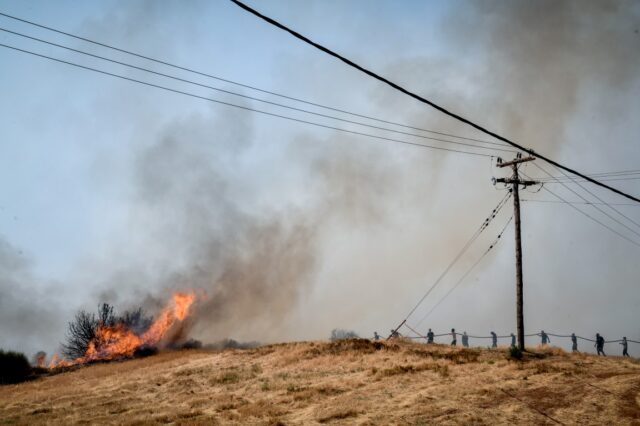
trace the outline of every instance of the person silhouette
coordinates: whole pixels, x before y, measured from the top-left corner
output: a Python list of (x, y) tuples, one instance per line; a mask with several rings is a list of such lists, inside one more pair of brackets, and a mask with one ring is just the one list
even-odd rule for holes
[(469, 339), (466, 331), (464, 331), (462, 337), (462, 343), (463, 347), (468, 348), (469, 346)]
[(540, 334), (541, 338), (541, 342), (543, 346), (548, 344), (550, 343), (550, 339), (548, 335), (542, 330)]
[(492, 348), (497, 348), (497, 336), (495, 332), (493, 331), (491, 331), (492, 343)]
[(575, 334), (576, 333), (572, 333), (571, 335), (572, 347), (572, 352), (578, 352), (577, 339), (577, 338)]
[(604, 344), (605, 342), (603, 336), (601, 336), (598, 332), (596, 335), (596, 342), (594, 346), (596, 347), (598, 356), (602, 354), (603, 356), (607, 356), (606, 355), (603, 348), (604, 348)]
[(630, 357), (630, 356), (628, 353), (628, 344), (626, 336), (625, 336), (620, 344), (621, 345), (623, 346), (623, 356)]
[(451, 333), (452, 339), (451, 346), (456, 346), (457, 342), (457, 338), (456, 337), (457, 335), (454, 328), (451, 329)]
[(427, 334), (427, 343), (430, 344), (434, 343), (434, 333), (430, 327), (429, 330)]

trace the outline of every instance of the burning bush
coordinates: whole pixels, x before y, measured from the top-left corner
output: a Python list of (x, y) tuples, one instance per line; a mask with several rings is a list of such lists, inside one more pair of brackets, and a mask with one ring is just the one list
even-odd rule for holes
[(158, 345), (172, 345), (184, 332), (184, 321), (189, 316), (192, 305), (195, 300), (195, 294), (175, 293), (169, 305), (164, 308), (155, 320), (151, 317), (146, 315), (142, 307), (132, 311), (126, 311), (120, 316), (115, 315), (113, 306), (105, 303), (99, 307), (97, 315), (82, 311), (78, 312), (73, 321), (69, 323), (66, 341), (63, 345), (63, 354), (67, 360), (59, 360), (55, 355), (50, 367), (66, 366), (89, 362), (131, 357), (135, 355), (148, 355), (156, 352)]
[(27, 380), (31, 374), (31, 367), (26, 357), (21, 353), (10, 351), (6, 351), (0, 350), (0, 384), (7, 384), (18, 383)]
[(140, 334), (149, 329), (153, 322), (153, 317), (145, 315), (144, 310), (140, 307), (131, 311), (125, 311), (121, 316), (116, 316), (114, 312), (114, 307), (104, 302), (99, 308), (97, 314), (91, 314), (83, 310), (79, 311), (68, 326), (66, 341), (62, 346), (62, 352), (65, 357), (69, 359), (76, 359), (84, 356), (90, 348), (93, 342), (94, 350), (103, 345), (107, 342), (101, 340), (112, 338), (113, 333), (106, 332), (106, 330), (130, 330), (136, 334)]
[(46, 352), (42, 351), (38, 351), (37, 353), (33, 355), (31, 363), (32, 366), (40, 368), (45, 367), (46, 361), (46, 356), (47, 356)]
[(85, 355), (91, 342), (95, 341), (98, 330), (102, 327), (111, 327), (115, 325), (117, 321), (113, 312), (115, 308), (104, 302), (99, 308), (97, 316), (82, 310), (77, 313), (74, 318), (69, 324), (66, 339), (66, 343), (62, 345), (62, 352), (64, 356), (70, 359), (75, 359)]

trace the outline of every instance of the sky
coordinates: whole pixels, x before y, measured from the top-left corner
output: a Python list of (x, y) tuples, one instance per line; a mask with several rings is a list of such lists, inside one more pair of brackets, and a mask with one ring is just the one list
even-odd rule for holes
[[(201, 297), (191, 335), (206, 342), (227, 337), (265, 342), (327, 338), (333, 328), (353, 329), (363, 336), (386, 332), (401, 322), (506, 193), (490, 179), (506, 175), (495, 166), (495, 156), (510, 158), (514, 153), (466, 147), (373, 129), (290, 110), (109, 63), (0, 31), (0, 43), (201, 96), (328, 126), (424, 144), (485, 153), (494, 158), (420, 148), (273, 117), (177, 94), (0, 48), (0, 332), (0, 347), (28, 352), (56, 350), (74, 313), (108, 301), (120, 309), (141, 306), (154, 313), (175, 291), (197, 290)], [(636, 169), (640, 159), (640, 57), (640, 5), (631, 1), (450, 1), (253, 1), (248, 4), (349, 58), (482, 125), (587, 174)], [(394, 122), (481, 140), (491, 139), (395, 91), (223, 1), (2, 1), (0, 12), (253, 87)], [(556, 199), (547, 189), (576, 202), (578, 195), (552, 183), (524, 192), (522, 205), (526, 332), (547, 332), (639, 340), (640, 207), (615, 206), (624, 217), (606, 207), (575, 206), (637, 244), (633, 244), (567, 205), (532, 201)], [(477, 335), (515, 332), (515, 281), (513, 224), (476, 268), (417, 328), (444, 332), (453, 327)], [(322, 109), (137, 58), (0, 16), (0, 27), (206, 85), (304, 109), (412, 133), (416, 131)], [(416, 325), (490, 245), (511, 216), (511, 201), (407, 322)], [(591, 193), (574, 184), (568, 187), (593, 201), (593, 194), (610, 203), (630, 203), (611, 192), (583, 184)], [(639, 180), (608, 182), (636, 196), (640, 194)], [(530, 163), (521, 169), (533, 178), (546, 175)], [(537, 159), (535, 163), (556, 176), (561, 173)]]

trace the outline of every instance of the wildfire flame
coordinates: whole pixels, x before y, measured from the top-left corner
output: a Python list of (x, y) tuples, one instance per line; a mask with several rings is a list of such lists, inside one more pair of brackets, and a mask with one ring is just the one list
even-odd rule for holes
[(49, 366), (51, 368), (63, 367), (95, 361), (131, 357), (138, 350), (145, 347), (156, 347), (178, 323), (182, 322), (190, 316), (192, 306), (196, 298), (195, 293), (175, 293), (170, 303), (163, 309), (158, 317), (144, 333), (139, 335), (120, 323), (114, 326), (100, 326), (94, 338), (89, 344), (85, 355), (72, 361), (61, 359), (57, 355), (54, 355)]

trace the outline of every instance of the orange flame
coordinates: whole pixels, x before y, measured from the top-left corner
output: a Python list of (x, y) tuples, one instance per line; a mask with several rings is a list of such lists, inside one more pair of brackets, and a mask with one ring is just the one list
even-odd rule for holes
[(112, 327), (104, 326), (99, 327), (94, 338), (89, 344), (84, 356), (71, 361), (60, 359), (56, 353), (50, 363), (49, 368), (63, 367), (95, 361), (129, 357), (133, 356), (138, 349), (147, 346), (158, 346), (177, 322), (183, 322), (190, 314), (192, 306), (196, 298), (195, 293), (175, 293), (171, 303), (163, 309), (159, 316), (146, 331), (140, 336), (121, 324)]

